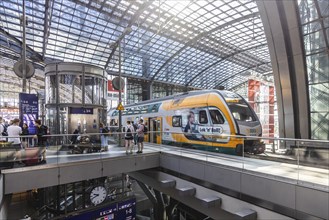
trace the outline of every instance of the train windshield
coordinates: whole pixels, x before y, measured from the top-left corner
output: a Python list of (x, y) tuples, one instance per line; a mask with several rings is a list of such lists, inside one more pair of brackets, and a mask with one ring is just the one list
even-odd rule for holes
[(257, 120), (252, 110), (244, 99), (238, 95), (234, 93), (229, 92), (224, 94), (223, 95), (234, 117), (237, 121), (247, 121), (245, 122), (257, 121)]

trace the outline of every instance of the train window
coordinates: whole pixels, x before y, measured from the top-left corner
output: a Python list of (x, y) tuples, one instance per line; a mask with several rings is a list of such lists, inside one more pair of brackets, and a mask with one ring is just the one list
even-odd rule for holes
[(118, 121), (115, 119), (111, 119), (110, 124), (110, 126), (117, 126), (118, 125)]
[(148, 106), (142, 106), (141, 109), (141, 113), (147, 113), (148, 111)]
[(236, 120), (241, 121), (257, 121), (257, 119), (254, 114), (252, 109), (248, 106), (247, 102), (243, 99), (240, 99), (239, 102), (235, 102), (227, 101), (229, 108), (233, 115)]
[(207, 124), (208, 122), (207, 114), (205, 110), (201, 110), (200, 112), (199, 110), (199, 123), (202, 124)]
[(212, 121), (213, 124), (224, 124), (225, 121), (221, 113), (217, 110), (210, 110), (210, 112), (209, 110)]
[(182, 116), (173, 116), (172, 121), (173, 128), (174, 127), (182, 127)]

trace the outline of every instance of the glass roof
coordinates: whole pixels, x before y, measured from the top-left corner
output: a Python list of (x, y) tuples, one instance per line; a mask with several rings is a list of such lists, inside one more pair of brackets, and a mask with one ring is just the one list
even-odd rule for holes
[[(0, 81), (0, 90), (1, 92), (5, 91), (9, 91), (16, 92), (19, 87), (21, 88), (21, 79), (14, 74), (13, 71), (13, 67), (16, 61), (12, 59), (5, 58), (1, 58), (0, 61), (1, 80)], [(35, 93), (40, 92), (41, 89), (44, 89), (44, 76), (43, 71), (39, 70), (41, 69), (36, 69), (33, 78), (37, 80), (28, 80), (27, 83), (27, 90), (31, 92), (31, 93)]]
[[(101, 0), (26, 0), (26, 14), (28, 18), (27, 35), (26, 42), (30, 49), (30, 54), (37, 53), (46, 60), (60, 60), (68, 62), (81, 62), (101, 66), (113, 74), (119, 71), (119, 51), (117, 46), (120, 42), (122, 61), (122, 71), (125, 75), (187, 86), (202, 88), (213, 88), (219, 85), (223, 85), (229, 89), (246, 80), (251, 71), (261, 75), (272, 71), (269, 53), (262, 23), (254, 0), (209, 1), (173, 0), (157, 0), (151, 1), (133, 0), (113, 1)], [(19, 19), (22, 14), (22, 0), (2, 0), (0, 4), (0, 24), (2, 32), (0, 32), (1, 54), (6, 47), (6, 40), (1, 41), (4, 31), (16, 39), (22, 40), (22, 29)]]

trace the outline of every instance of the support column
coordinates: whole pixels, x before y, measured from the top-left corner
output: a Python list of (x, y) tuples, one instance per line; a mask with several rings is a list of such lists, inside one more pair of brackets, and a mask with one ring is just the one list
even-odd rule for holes
[(143, 102), (144, 100), (148, 100), (152, 99), (152, 91), (153, 83), (151, 82), (145, 82), (147, 83), (143, 83), (142, 86), (142, 98)]
[(301, 138), (306, 139), (310, 138), (310, 112), (308, 102), (307, 73), (306, 68), (305, 53), (303, 45), (303, 40), (300, 28), (297, 1), (273, 1), (261, 0), (257, 2), (261, 18), (262, 19), (271, 57), (271, 61), (275, 83), (279, 121), (279, 135), (283, 138)]

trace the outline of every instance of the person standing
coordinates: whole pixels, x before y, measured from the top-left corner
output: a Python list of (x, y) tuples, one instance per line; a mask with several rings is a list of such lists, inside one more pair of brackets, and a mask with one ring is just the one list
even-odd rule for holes
[(137, 131), (138, 141), (137, 139), (138, 145), (138, 151), (135, 153), (143, 153), (143, 149), (144, 133), (144, 127), (145, 125), (143, 123), (143, 119), (141, 119), (140, 118), (138, 127)]
[[(27, 123), (23, 123), (22, 128), (22, 134), (20, 135), (29, 135), (29, 132)], [(27, 148), (29, 146), (28, 142), (29, 144), (29, 138), (23, 137), (22, 140), (22, 146), (23, 148)]]
[(75, 129), (73, 133), (73, 135), (72, 135), (70, 140), (72, 144), (77, 144), (78, 140), (77, 142), (77, 139), (79, 135), (79, 130), (77, 129)]
[(12, 125), (11, 125), (7, 128), (8, 136), (8, 142), (12, 142), (12, 146), (17, 150), (20, 150), (22, 148), (21, 145), (20, 134), (22, 134), (22, 128), (19, 126), (20, 120), (16, 118), (12, 121)]
[(44, 135), (47, 135), (47, 130), (48, 130), (47, 126), (43, 125), (42, 124), (40, 119), (36, 119), (35, 121), (36, 131), (36, 136), (35, 134), (34, 138), (37, 139), (37, 145), (41, 151), (42, 153), (42, 162), (45, 163), (46, 161), (46, 153), (47, 137), (44, 137)]
[(100, 133), (102, 133), (101, 136), (101, 151), (107, 151), (108, 145), (108, 141), (109, 129), (101, 122), (99, 126), (100, 128)]
[[(136, 131), (133, 135), (134, 146), (135, 145), (136, 147), (137, 144), (138, 136)], [(133, 120), (132, 122), (132, 126), (133, 126), (135, 131), (139, 130), (138, 129), (138, 123), (137, 125), (138, 121), (134, 122)]]
[(3, 125), (3, 120), (1, 116), (0, 119), (0, 140), (1, 142), (5, 142), (6, 140), (7, 139), (2, 137), (4, 137), (3, 133), (5, 132), (6, 128), (4, 124)]
[(133, 138), (133, 134), (135, 131), (134, 127), (132, 126), (130, 121), (127, 121), (127, 125), (125, 129), (126, 130), (125, 139), (126, 154), (130, 153), (131, 155), (132, 153), (132, 143), (134, 136)]

